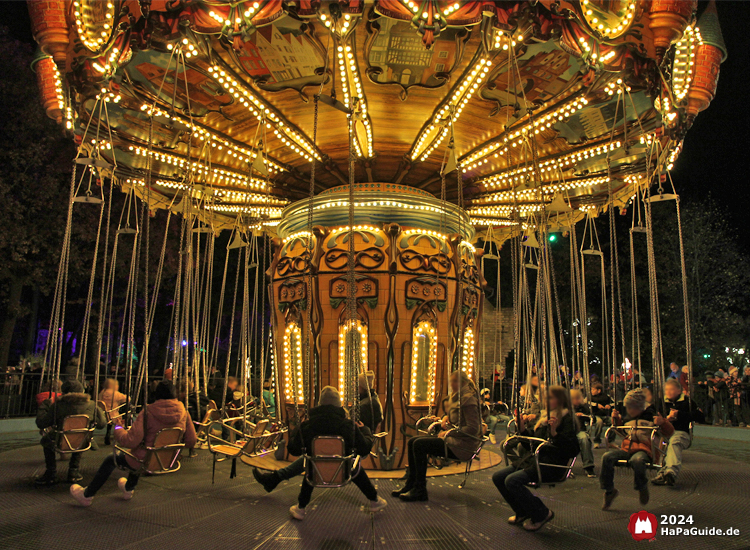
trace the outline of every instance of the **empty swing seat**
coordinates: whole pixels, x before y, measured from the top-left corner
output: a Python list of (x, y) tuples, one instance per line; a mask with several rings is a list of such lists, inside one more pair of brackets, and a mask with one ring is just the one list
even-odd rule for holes
[(72, 415), (64, 418), (63, 423), (62, 430), (56, 430), (55, 445), (55, 452), (65, 455), (84, 452), (90, 449), (94, 430), (94, 425), (90, 418), (86, 415)]
[(117, 420), (124, 416), (123, 407), (125, 407), (127, 403), (123, 403), (120, 405), (111, 409), (108, 409), (106, 403), (100, 399), (97, 403), (97, 407), (103, 411), (108, 424), (113, 424)]
[(355, 454), (347, 456), (344, 438), (337, 436), (318, 436), (313, 439), (311, 453), (310, 455), (305, 455), (305, 477), (308, 483), (315, 488), (336, 488), (343, 487), (351, 481), (352, 474), (358, 470), (360, 457)]
[(152, 446), (145, 447), (146, 453), (142, 460), (134, 455), (131, 450), (116, 446), (114, 447), (129, 458), (140, 464), (139, 468), (130, 468), (138, 475), (157, 475), (175, 472), (180, 469), (179, 455), (185, 446), (182, 442), (183, 436), (183, 429), (176, 427), (162, 429), (157, 433)]
[[(555, 447), (548, 440), (534, 437), (514, 435), (507, 438), (502, 445), (503, 454), (506, 465), (511, 465), (511, 455), (514, 454), (516, 459), (522, 459), (521, 454), (512, 452), (519, 447), (527, 451), (533, 449), (533, 453), (526, 458), (532, 462), (537, 473), (537, 479), (526, 484), (534, 489), (544, 485), (553, 487), (559, 483), (563, 483), (572, 476), (572, 470), (576, 461), (576, 457), (570, 458), (565, 465), (543, 462), (544, 458), (541, 456), (545, 450)], [(552, 468), (551, 473), (547, 468)]]

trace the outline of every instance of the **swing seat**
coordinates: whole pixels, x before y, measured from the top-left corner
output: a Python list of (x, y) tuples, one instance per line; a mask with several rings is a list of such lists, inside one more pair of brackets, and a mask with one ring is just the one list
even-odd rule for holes
[(388, 432), (380, 432), (371, 435), (374, 439), (372, 448), (368, 456), (372, 464), (373, 468), (377, 468), (378, 464), (376, 463), (376, 459), (381, 460), (384, 455), (382, 451), (382, 443), (387, 435), (388, 437)]
[(305, 455), (305, 480), (315, 488), (338, 488), (347, 485), (351, 480), (352, 475), (359, 467), (360, 457), (355, 454), (346, 456), (345, 440), (339, 436), (319, 436), (313, 439), (311, 455)]
[(183, 429), (176, 427), (161, 429), (156, 435), (153, 445), (145, 448), (147, 453), (141, 460), (133, 454), (130, 449), (114, 446), (117, 450), (140, 464), (137, 469), (129, 468), (138, 475), (159, 475), (178, 471), (181, 465), (178, 459), (181, 452), (185, 446), (182, 442), (183, 436)]
[[(659, 427), (632, 427), (614, 426), (608, 428), (605, 433), (605, 441), (609, 441), (610, 434), (614, 434), (614, 438), (619, 437), (623, 439), (629, 437), (632, 442), (635, 430), (642, 433), (638, 437), (639, 441), (647, 437), (651, 445), (651, 457), (647, 464), (648, 470), (658, 470), (663, 467), (668, 444), (668, 440), (663, 436)], [(615, 466), (629, 467), (628, 460), (618, 460)]]
[(94, 426), (90, 418), (86, 415), (72, 415), (64, 418), (63, 423), (62, 430), (55, 430), (55, 451), (61, 455), (65, 455), (84, 452), (90, 449), (94, 431)]
[(97, 401), (97, 407), (102, 410), (106, 418), (108, 424), (112, 424), (118, 419), (122, 418), (126, 414), (121, 409), (127, 405), (127, 403), (123, 403), (117, 407), (111, 408), (113, 409), (108, 409), (106, 403), (100, 400), (101, 401)]
[(210, 400), (206, 413), (201, 421), (194, 421), (197, 439), (200, 444), (205, 444), (208, 438), (209, 431), (211, 424), (221, 419), (221, 413), (215, 406), (214, 402)]
[[(531, 457), (537, 473), (537, 480), (529, 482), (528, 486), (535, 489), (545, 485), (553, 487), (557, 484), (564, 482), (572, 476), (572, 470), (576, 461), (576, 457), (569, 459), (565, 465), (541, 462), (542, 459), (540, 455), (543, 449), (553, 447), (552, 443), (545, 439), (525, 436), (514, 435), (509, 437), (503, 442), (502, 447), (503, 454), (506, 465), (511, 465), (510, 455), (512, 450), (519, 446), (525, 449), (531, 448), (533, 444), (537, 444)], [(546, 477), (542, 475), (542, 467), (547, 468), (553, 468), (560, 474), (547, 475)], [(521, 458), (521, 454), (515, 453), (516, 458)], [(522, 444), (527, 443), (528, 447)]]
[[(222, 420), (217, 420), (210, 423), (208, 431), (208, 449), (214, 456), (214, 462), (219, 462), (231, 458), (237, 458), (242, 455), (251, 458), (257, 458), (276, 451), (283, 435), (287, 432), (287, 428), (275, 425), (271, 431), (267, 430), (269, 419), (263, 419), (255, 424), (247, 423), (250, 428), (247, 433), (226, 424)], [(222, 430), (227, 430), (236, 441), (228, 441), (215, 434), (213, 429), (220, 425)]]

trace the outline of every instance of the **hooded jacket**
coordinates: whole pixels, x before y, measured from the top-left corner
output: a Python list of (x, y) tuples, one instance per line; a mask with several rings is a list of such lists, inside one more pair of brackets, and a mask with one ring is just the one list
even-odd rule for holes
[[(615, 424), (618, 426), (623, 426), (626, 428), (646, 428), (643, 430), (624, 430), (627, 435), (622, 442), (621, 449), (632, 455), (640, 451), (644, 451), (653, 460), (659, 457), (652, 457), (651, 436), (651, 428), (655, 427), (654, 420), (656, 414), (653, 408), (647, 407), (641, 414), (635, 417), (625, 416), (621, 424)], [(665, 439), (669, 439), (675, 431), (671, 423), (666, 419), (660, 428), (661, 434)]]
[(99, 392), (98, 401), (102, 401), (105, 405), (107, 410), (111, 410), (115, 409), (123, 404), (127, 401), (127, 396), (121, 392), (110, 389), (104, 389)]
[(312, 443), (314, 438), (320, 436), (341, 436), (345, 443), (345, 451), (348, 456), (354, 451), (361, 456), (367, 456), (372, 446), (360, 429), (347, 417), (343, 408), (332, 405), (321, 405), (310, 410), (310, 418), (302, 423), (299, 428), (295, 430), (290, 438), (288, 449), (290, 454), (297, 456), (312, 452)]
[(457, 393), (452, 394), (448, 402), (447, 416), (450, 423), (460, 429), (445, 438), (446, 444), (459, 460), (465, 461), (471, 458), (479, 445), (481, 434), (481, 416), (478, 395), (467, 385), (462, 388), (460, 401)]
[[(116, 428), (114, 432), (115, 441), (121, 446), (132, 449), (132, 454), (136, 456), (139, 460), (143, 460), (147, 452), (145, 447), (153, 446), (157, 433), (164, 428), (178, 427), (182, 429), (184, 434), (183, 442), (188, 449), (194, 448), (197, 441), (194, 425), (190, 416), (181, 402), (176, 399), (160, 399), (149, 405), (138, 415), (130, 429)], [(138, 469), (141, 465), (130, 457), (126, 457), (131, 468)], [(145, 424), (144, 432), (144, 415), (148, 415)]]
[[(57, 430), (62, 430), (64, 419), (68, 416), (85, 414), (97, 428), (104, 428), (107, 423), (105, 415), (90, 398), (89, 394), (72, 392), (63, 395), (53, 403), (49, 400), (43, 401), (38, 410), (36, 421), (37, 427), (42, 430), (53, 427)], [(44, 435), (41, 441), (41, 445), (52, 448), (55, 444), (55, 437), (52, 432)]]
[(359, 397), (360, 401), (359, 406), (359, 420), (373, 433), (381, 423), (383, 419), (382, 412), (382, 406), (377, 393), (375, 389), (370, 389), (369, 395), (366, 393), (361, 393)]

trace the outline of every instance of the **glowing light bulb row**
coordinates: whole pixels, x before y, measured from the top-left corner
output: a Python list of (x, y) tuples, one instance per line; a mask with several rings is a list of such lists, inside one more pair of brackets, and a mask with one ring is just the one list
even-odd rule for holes
[(444, 13), (445, 16), (448, 16), (460, 8), (460, 4), (457, 2), (453, 4), (446, 7), (443, 13)]
[[(227, 139), (204, 126), (198, 123), (192, 122), (189, 118), (176, 114), (171, 114), (157, 107), (152, 106), (145, 104), (141, 104), (141, 111), (145, 111), (149, 115), (153, 115), (165, 117), (181, 123), (189, 127), (201, 141), (208, 141), (211, 146), (219, 151), (226, 149), (226, 154), (236, 159), (241, 162), (251, 163), (258, 155), (257, 151), (244, 146), (235, 144)], [(265, 157), (263, 161), (272, 176), (276, 172), (280, 172), (285, 170), (282, 166)]]
[[(506, 34), (503, 30), (496, 29), (494, 36), (494, 49), (507, 51), (508, 49), (516, 46), (516, 42), (510, 33)], [(522, 35), (518, 38), (522, 41)]]
[(489, 59), (481, 58), (470, 72), (453, 89), (453, 93), (449, 99), (445, 100), (440, 108), (435, 114), (430, 124), (424, 128), (417, 139), (410, 155), (411, 160), (418, 158), (422, 161), (426, 160), (448, 134), (448, 121), (456, 122), (474, 93), (478, 91), (481, 82), (486, 78), (492, 63)]
[(129, 150), (137, 155), (146, 157), (150, 156), (160, 162), (178, 167), (204, 177), (212, 183), (219, 183), (229, 186), (244, 186), (264, 190), (266, 187), (266, 182), (256, 178), (250, 178), (241, 173), (225, 169), (214, 167), (210, 170), (200, 162), (194, 161), (189, 164), (187, 158), (155, 150), (149, 151), (148, 148), (130, 145)]
[(610, 97), (616, 94), (621, 95), (625, 91), (629, 92), (631, 90), (630, 86), (624, 84), (622, 79), (619, 78), (615, 81), (609, 82), (605, 87), (605, 91)]
[(368, 369), (368, 333), (367, 329), (360, 320), (352, 321), (351, 320), (340, 326), (339, 333), (339, 393), (343, 396), (348, 395), (346, 364), (347, 348), (347, 337), (350, 330), (356, 329), (359, 334), (360, 344), (360, 361), (359, 365), (354, 365), (358, 372), (366, 372)]
[[(448, 215), (449, 213), (446, 209), (434, 206), (419, 204), (415, 204), (403, 203), (395, 201), (386, 200), (376, 201), (354, 202), (354, 208), (365, 207), (373, 207), (384, 206), (400, 208), (411, 210), (431, 211)], [(334, 201), (321, 204), (314, 206), (313, 210), (318, 210), (335, 207), (348, 207), (349, 203), (348, 201)]]
[(670, 171), (672, 170), (677, 159), (682, 150), (683, 145), (683, 141), (680, 141), (671, 151), (668, 157), (666, 170)]
[(247, 110), (269, 129), (276, 128), (280, 133), (284, 134), (286, 139), (285, 144), (301, 157), (311, 162), (313, 157), (318, 160), (322, 159), (311, 143), (299, 132), (295, 130), (283, 121), (280, 116), (275, 113), (257, 96), (247, 87), (220, 68), (215, 65), (208, 69), (209, 75), (231, 95), (245, 106)]
[[(374, 156), (373, 144), (372, 123), (368, 112), (366, 99), (363, 90), (359, 71), (354, 53), (350, 45), (342, 45), (337, 47), (337, 58), (345, 106), (355, 109), (357, 118), (361, 121), (366, 133), (367, 150), (365, 155), (360, 149), (359, 140), (354, 136), (354, 143), (359, 157), (370, 157)], [(354, 100), (355, 96), (357, 98), (356, 107)]]
[[(568, 169), (574, 167), (577, 163), (587, 159), (603, 155), (620, 147), (622, 142), (618, 141), (583, 148), (559, 157), (545, 160), (538, 163), (539, 172), (542, 177), (546, 175), (552, 176), (555, 171)], [(477, 182), (485, 187), (513, 186), (526, 180), (534, 175), (534, 168), (530, 166), (523, 166), (492, 175)]]
[[(197, 57), (199, 53), (197, 49), (193, 45), (187, 38), (183, 38), (181, 42), (178, 43), (176, 47), (178, 52), (183, 54), (185, 58), (189, 59), (194, 56)], [(175, 44), (169, 43), (167, 46), (167, 50), (171, 51), (175, 48)]]
[(233, 191), (217, 190), (215, 195), (225, 200), (238, 201), (248, 201), (265, 205), (274, 206), (285, 206), (289, 204), (288, 199), (280, 199), (255, 193), (249, 193)]
[(435, 396), (435, 378), (437, 351), (437, 336), (434, 326), (428, 321), (421, 321), (413, 328), (411, 373), (410, 380), (410, 403), (414, 404), (417, 400), (417, 388), (419, 381), (419, 374), (418, 370), (419, 360), (419, 347), (417, 343), (420, 338), (428, 338), (429, 345), (428, 350), (427, 366), (429, 375), (427, 398), (427, 403), (433, 403)]
[(462, 356), (462, 364), (461, 368), (462, 372), (466, 373), (469, 378), (472, 378), (474, 366), (475, 350), (475, 339), (474, 332), (471, 327), (467, 327), (464, 333)]
[(552, 127), (553, 125), (564, 121), (588, 104), (588, 100), (584, 96), (579, 96), (559, 107), (532, 119), (527, 118), (525, 124), (516, 130), (507, 130), (497, 138), (480, 149), (461, 159), (460, 164), (464, 173), (487, 163), (487, 160), (481, 160), (493, 153), (495, 158), (508, 152), (510, 147), (518, 147), (530, 133), (537, 134)]
[(444, 234), (440, 233), (436, 231), (424, 229), (409, 229), (403, 231), (403, 235), (418, 234), (423, 234), (446, 241), (448, 240), (448, 236)]
[(521, 214), (540, 211), (542, 206), (538, 204), (524, 204), (517, 207), (514, 205), (490, 206), (492, 207), (482, 206), (471, 207), (467, 209), (467, 213), (474, 216), (493, 217), (506, 215), (506, 216), (514, 212), (520, 212)]
[(101, 21), (94, 16), (88, 2), (81, 3), (81, 0), (73, 0), (75, 22), (78, 36), (81, 42), (91, 51), (98, 51), (105, 42), (111, 31), (115, 14), (114, 5), (110, 0), (106, 2), (105, 20)]
[(479, 218), (471, 218), (470, 223), (475, 226), (484, 226), (503, 227), (516, 225), (517, 223), (513, 221), (506, 219), (501, 219), (497, 218), (493, 219)]
[[(606, 176), (572, 180), (564, 183), (560, 183), (550, 184), (542, 186), (542, 193), (546, 195), (551, 195), (558, 192), (567, 191), (587, 187), (591, 187), (609, 182), (610, 178)], [(534, 195), (538, 194), (539, 188), (520, 189), (516, 192), (511, 190), (492, 194), (477, 200), (483, 203), (492, 203), (513, 200), (517, 195), (520, 200), (528, 200)]]
[[(376, 232), (381, 230), (374, 226), (364, 225), (358, 225), (353, 227), (352, 231), (363, 231)], [(342, 227), (333, 228), (331, 231), (332, 234), (340, 232), (346, 232), (350, 231), (350, 226), (340, 226)]]
[(284, 357), (285, 387), (285, 396), (288, 401), (292, 401), (303, 402), (304, 396), (303, 390), (304, 386), (302, 362), (302, 353), (301, 330), (296, 323), (291, 323), (285, 330), (283, 343)]
[(63, 111), (67, 129), (73, 129), (73, 110), (71, 106), (66, 104), (63, 86), (62, 77), (57, 65), (52, 58), (49, 58), (53, 69), (55, 92), (59, 109)]
[(296, 239), (303, 238), (307, 240), (312, 237), (311, 233), (307, 231), (301, 231), (291, 234), (283, 239), (283, 243), (285, 244), (290, 241)]
[(619, 20), (618, 25), (610, 25), (605, 22), (598, 19), (589, 5), (590, 0), (582, 0), (582, 8), (585, 17), (591, 28), (607, 38), (614, 38), (626, 31), (632, 22), (635, 13), (636, 5), (635, 1), (631, 1), (627, 6), (625, 16)]
[(281, 218), (281, 209), (277, 208), (272, 208), (260, 206), (230, 205), (215, 205), (211, 204), (204, 207), (208, 210), (211, 210), (219, 212), (238, 213), (250, 214), (254, 216), (261, 216), (265, 215), (272, 218)]
[(682, 38), (676, 43), (674, 58), (672, 69), (672, 87), (676, 102), (680, 102), (686, 97), (689, 90), (692, 79), (695, 62), (695, 57), (698, 46), (702, 44), (702, 39), (699, 28), (692, 26), (688, 26), (683, 34)]

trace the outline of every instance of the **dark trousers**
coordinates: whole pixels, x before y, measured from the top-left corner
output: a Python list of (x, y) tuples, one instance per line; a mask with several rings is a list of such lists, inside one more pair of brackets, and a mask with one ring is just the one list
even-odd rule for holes
[[(370, 501), (376, 501), (378, 496), (375, 488), (363, 468), (359, 467), (358, 471), (352, 476), (351, 480)], [(298, 499), (298, 503), (299, 507), (304, 509), (310, 501), (314, 488), (305, 478), (302, 483)]]
[(304, 473), (304, 457), (300, 457), (288, 466), (284, 468), (279, 469), (274, 473), (282, 480), (288, 480), (293, 478)]
[(634, 489), (640, 490), (646, 487), (648, 482), (647, 477), (647, 466), (650, 460), (649, 456), (643, 451), (639, 451), (631, 455), (626, 451), (619, 449), (606, 452), (603, 456), (600, 477), (600, 487), (607, 492), (614, 491), (614, 477), (616, 464), (620, 460), (627, 460), (630, 467), (633, 471), (634, 475)]
[(444, 440), (438, 437), (430, 436), (419, 436), (411, 438), (408, 442), (407, 447), (409, 473), (407, 484), (410, 487), (420, 486), (423, 487), (426, 485), (426, 474), (429, 456), (446, 457), (446, 451), (449, 458), (457, 459), (454, 453), (447, 448)]
[[(84, 496), (88, 498), (95, 495), (108, 479), (114, 470), (118, 467), (129, 469), (125, 454), (119, 453), (115, 456), (111, 454), (105, 459), (89, 485), (84, 492)], [(126, 490), (130, 491), (134, 489), (138, 482), (139, 476), (130, 471), (127, 478)]]
[[(54, 450), (45, 446), (43, 447), (46, 468), (48, 472), (56, 472), (56, 454)], [(75, 471), (79, 469), (82, 456), (82, 453), (71, 453), (68, 467), (69, 471)]]
[(492, 477), (493, 482), (503, 497), (513, 510), (517, 517), (528, 517), (534, 522), (541, 522), (548, 516), (549, 510), (543, 502), (529, 490), (526, 484), (533, 480), (525, 470), (518, 470), (513, 466), (509, 466), (494, 473)]

